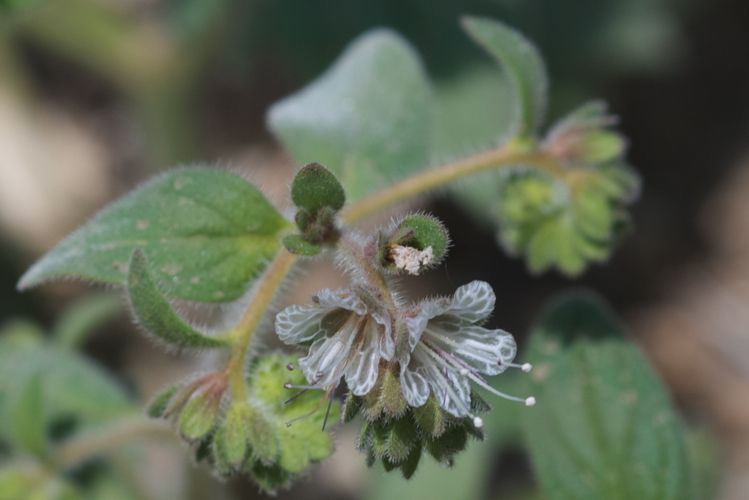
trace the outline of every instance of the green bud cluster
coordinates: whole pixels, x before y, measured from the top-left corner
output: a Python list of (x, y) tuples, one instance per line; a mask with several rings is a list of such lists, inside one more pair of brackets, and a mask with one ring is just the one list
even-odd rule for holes
[(336, 215), (345, 203), (345, 194), (343, 188), (334, 175), (322, 165), (316, 163), (312, 163), (302, 167), (293, 180), (291, 188), (291, 197), (298, 210), (294, 218), (300, 233), (288, 235), (283, 239), (283, 244), (290, 252), (305, 256), (313, 256), (321, 252), (321, 245), (335, 243), (339, 236), (336, 226)]
[[(327, 457), (333, 451), (330, 436), (321, 429), (324, 416), (322, 393), (309, 392), (293, 398), (284, 384), (300, 384), (305, 382), (303, 375), (297, 370), (291, 371), (287, 368), (295, 363), (295, 358), (278, 354), (270, 354), (256, 359), (248, 373), (248, 397), (243, 400), (232, 400), (228, 393), (219, 398), (215, 395), (227, 384), (222, 374), (211, 374), (183, 387), (170, 388), (153, 400), (148, 412), (151, 417), (167, 418), (174, 422), (181, 436), (194, 447), (196, 460), (208, 462), (217, 474), (224, 477), (239, 473), (249, 474), (266, 492), (273, 492), (290, 485), (294, 478), (314, 463)], [(338, 415), (338, 404), (331, 408), (332, 419)]]
[[(455, 455), (466, 448), (470, 437), (483, 440), (481, 429), (476, 428), (471, 417), (457, 418), (444, 411), (432, 395), (422, 407), (409, 407), (402, 395), (398, 377), (388, 369), (382, 369), (376, 388), (361, 398), (349, 393), (344, 403), (342, 419), (346, 423), (360, 415), (364, 421), (359, 436), (357, 448), (366, 455), (369, 467), (380, 461), (387, 472), (398, 468), (407, 480), (415, 473), (422, 456), (425, 452), (441, 463), (452, 466)], [(478, 395), (472, 393), (472, 411), (476, 413), (485, 412), (491, 408)]]
[(607, 259), (628, 220), (625, 208), (636, 197), (639, 187), (637, 177), (624, 162), (622, 157), (626, 146), (623, 136), (608, 128), (616, 122), (601, 103), (594, 102), (573, 112), (553, 127), (542, 144), (542, 150), (558, 163), (560, 170), (556, 175), (520, 167), (504, 177), (500, 187), (498, 216), (500, 221), (499, 241), (510, 254), (525, 254), (530, 270), (538, 273), (553, 267), (570, 276), (578, 275), (592, 262), (600, 262)]

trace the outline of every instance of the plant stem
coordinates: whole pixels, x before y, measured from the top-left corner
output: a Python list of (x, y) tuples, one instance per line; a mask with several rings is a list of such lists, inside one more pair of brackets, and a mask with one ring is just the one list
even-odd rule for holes
[(148, 419), (140, 415), (128, 415), (99, 428), (89, 431), (62, 443), (52, 456), (52, 463), (63, 469), (71, 468), (106, 451), (115, 450), (137, 438), (142, 439), (150, 437), (173, 439), (173, 435), (168, 426), (164, 422)]
[(245, 380), (244, 379), (250, 342), (255, 332), (260, 325), (266, 311), (270, 306), (278, 291), (282, 285), (286, 276), (291, 270), (299, 257), (282, 248), (259, 280), (255, 292), (251, 298), (246, 310), (233, 330), (236, 340), (227, 368), (231, 393), (234, 400), (243, 400), (247, 397)]
[[(458, 179), (489, 170), (519, 165), (535, 167), (562, 179), (566, 179), (567, 174), (553, 158), (543, 152), (529, 151), (527, 146), (516, 141), (509, 143), (505, 146), (420, 172), (353, 204), (342, 212), (342, 219), (350, 224), (365, 218), (388, 206), (395, 204), (447, 185)], [(244, 376), (250, 342), (272, 301), (296, 262), (298, 257), (283, 249), (270, 264), (267, 270), (259, 280), (256, 291), (242, 317), (232, 332), (236, 340), (227, 369), (233, 398), (239, 400), (247, 398)]]
[(418, 173), (351, 205), (342, 214), (343, 220), (349, 224), (365, 218), (388, 206), (395, 204), (447, 185), (454, 181), (464, 177), (490, 170), (520, 165), (536, 167), (557, 177), (564, 177), (565, 173), (554, 159), (542, 152), (530, 152), (509, 142), (508, 146), (488, 151)]

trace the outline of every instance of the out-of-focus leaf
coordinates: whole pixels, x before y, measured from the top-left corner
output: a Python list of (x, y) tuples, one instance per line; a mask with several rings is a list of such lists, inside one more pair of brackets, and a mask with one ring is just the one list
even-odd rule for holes
[(302, 90), (274, 105), (268, 116), (269, 125), (300, 164), (315, 161), (327, 166), (337, 176), (344, 188), (348, 199), (356, 200), (428, 165), (430, 157), (429, 143), (432, 123), (432, 100), (431, 91), (418, 56), (406, 41), (392, 31), (380, 29), (366, 34), (355, 40), (329, 70)]
[(0, 469), (0, 499), (7, 500), (80, 500), (80, 493), (70, 484), (64, 480), (33, 464), (21, 463), (9, 463)]
[(207, 302), (226, 302), (237, 298), (245, 292), (250, 282), (260, 274), (269, 260), (279, 249), (279, 233), (289, 225), (266, 199), (259, 190), (240, 177), (223, 170), (214, 168), (193, 167), (173, 170), (152, 180), (98, 213), (92, 220), (65, 239), (32, 267), (21, 279), (19, 287), (23, 289), (54, 279), (77, 278), (112, 284), (122, 284), (127, 274), (128, 262), (134, 249), (140, 249), (144, 252), (157, 278), (170, 297)]
[(133, 410), (132, 404), (120, 385), (97, 366), (75, 352), (60, 349), (40, 342), (18, 341), (17, 336), (2, 336), (0, 340), (0, 438), (13, 442), (11, 424), (13, 417), (9, 401), (19, 381), (25, 380), (34, 374), (38, 374), (44, 391), (44, 402), (46, 421), (50, 422), (58, 418), (73, 418), (77, 424), (83, 426), (98, 423)]
[(95, 328), (108, 320), (118, 313), (121, 309), (120, 301), (114, 296), (107, 294), (100, 294), (84, 298), (69, 309), (65, 313), (55, 326), (52, 332), (52, 337), (62, 346), (69, 348), (77, 348)]
[(44, 386), (43, 386), (41, 373), (37, 372), (28, 374), (24, 379), (13, 381), (7, 402), (10, 428), (10, 435), (16, 447), (25, 452), (40, 457), (44, 455), (47, 446), (46, 437), (46, 423)]
[(169, 345), (185, 348), (206, 348), (227, 346), (224, 340), (203, 334), (185, 322), (172, 308), (169, 302), (163, 295), (150, 273), (145, 255), (139, 249), (134, 252), (130, 261), (127, 282), (128, 295), (133, 313), (143, 328), (150, 334)]
[(462, 19), (463, 26), (470, 36), (497, 60), (506, 71), (515, 92), (515, 121), (514, 132), (520, 135), (534, 135), (544, 120), (548, 96), (548, 79), (544, 62), (534, 45), (521, 34), (500, 22), (491, 19), (467, 16)]
[(719, 452), (717, 444), (710, 434), (704, 429), (691, 429), (686, 435), (686, 444), (689, 457), (691, 485), (694, 500), (710, 500), (715, 498), (718, 485), (720, 468)]
[(690, 498), (690, 478), (681, 424), (661, 384), (638, 349), (624, 337), (619, 322), (599, 300), (587, 294), (578, 293), (564, 296), (550, 305), (533, 331), (527, 356), (535, 365), (528, 385), (538, 404), (525, 413), (522, 421), (533, 464), (547, 500), (598, 500), (603, 499), (680, 500)]

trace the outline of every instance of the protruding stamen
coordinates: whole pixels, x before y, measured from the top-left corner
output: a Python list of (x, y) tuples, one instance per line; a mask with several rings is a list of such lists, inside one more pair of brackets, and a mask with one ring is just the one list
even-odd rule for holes
[[(504, 366), (510, 367), (513, 368), (521, 369), (523, 372), (528, 373), (533, 369), (533, 365), (530, 363), (517, 364), (515, 363), (504, 363)], [(503, 364), (503, 363), (500, 362), (500, 364)]]
[(288, 382), (284, 384), (284, 388), (287, 389), (311, 390), (314, 390), (321, 389), (320, 387), (311, 385), (301, 385), (289, 383)]
[(469, 373), (467, 377), (480, 386), (493, 394), (508, 400), (520, 402), (524, 403), (527, 406), (532, 406), (535, 402), (535, 398), (531, 397), (527, 398), (523, 398), (509, 395), (495, 389), (488, 384), (482, 379), (478, 377), (471, 373)]
[(328, 403), (325, 414), (322, 426), (322, 431), (325, 431), (326, 426), (330, 413), (333, 401), (332, 393), (331, 395), (329, 392), (328, 397)]
[(294, 395), (289, 398), (283, 402), (283, 405), (286, 405), (292, 402), (299, 397), (304, 394), (309, 390), (307, 389), (302, 389), (301, 391)]
[(473, 419), (473, 423), (474, 427), (478, 428), (482, 428), (483, 426), (483, 421), (480, 417), (476, 416), (474, 416)]

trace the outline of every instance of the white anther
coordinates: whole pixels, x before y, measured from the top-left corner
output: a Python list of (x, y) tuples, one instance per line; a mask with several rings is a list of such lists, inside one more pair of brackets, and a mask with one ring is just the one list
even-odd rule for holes
[(474, 418), (473, 416), (473, 423), (474, 427), (478, 428), (482, 428), (483, 426), (483, 420), (479, 417), (475, 416)]
[(521, 370), (526, 373), (530, 372), (533, 368), (532, 364), (530, 363), (525, 363), (521, 366)]
[(525, 404), (527, 407), (531, 407), (535, 405), (536, 403), (536, 399), (533, 397), (529, 397), (525, 400)]

